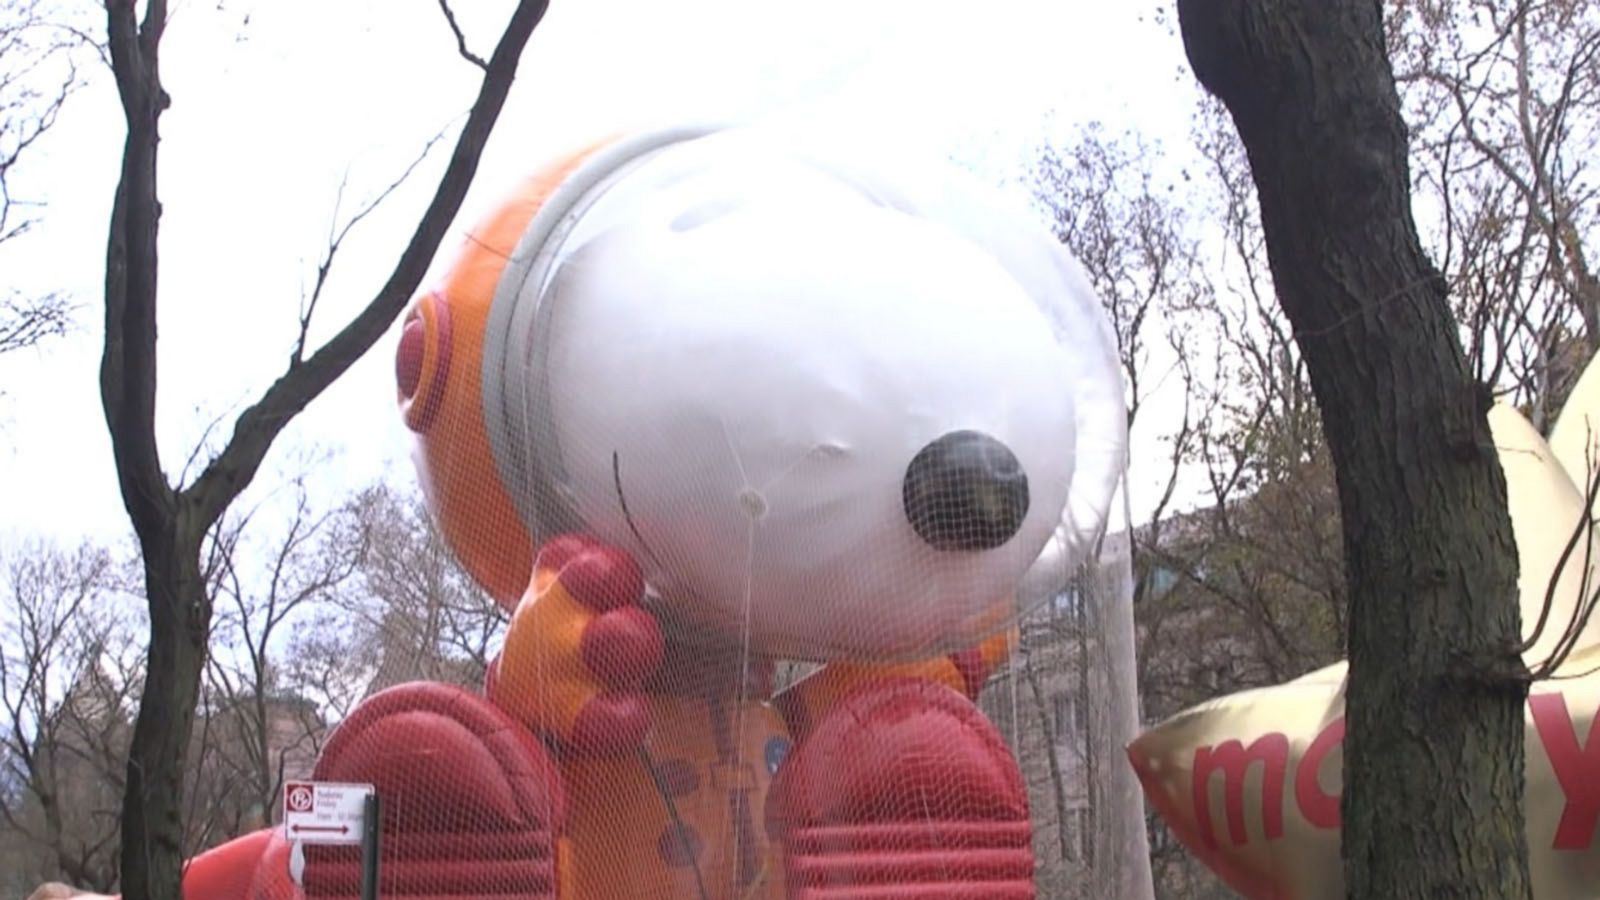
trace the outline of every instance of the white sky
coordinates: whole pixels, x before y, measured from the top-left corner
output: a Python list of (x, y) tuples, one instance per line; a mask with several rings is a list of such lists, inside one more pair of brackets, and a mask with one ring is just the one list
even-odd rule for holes
[[(871, 142), (875, 133), (917, 137), (1005, 176), (1050, 116), (1057, 130), (1098, 119), (1117, 131), (1132, 127), (1182, 149), (1195, 92), (1178, 39), (1154, 21), (1149, 0), (991, 0), (986, 4), (899, 0), (824, 0), (803, 4), (752, 0), (556, 0), (532, 41), (463, 215), (434, 265), (446, 263), (459, 231), (539, 161), (615, 129), (676, 120), (797, 114)], [(164, 76), (174, 103), (163, 121), (159, 429), (165, 465), (174, 474), (209, 422), (222, 416), (223, 426), (279, 372), (293, 341), (297, 306), (326, 241), (337, 188), (348, 170), (344, 215), (401, 171), (428, 137), (465, 113), (478, 71), (459, 59), (435, 0), (276, 0), (254, 3), (190, 1), (178, 4), (164, 49)], [(83, 307), (78, 334), (0, 362), (0, 535), (119, 538), (126, 532), (98, 398), (97, 377), (105, 232), (124, 131), (110, 78), (98, 71), (13, 186), (17, 193), (49, 203), (43, 223), (25, 239), (0, 248), (0, 272), (16, 287), (67, 290)], [(311, 445), (339, 451), (320, 474), (332, 491), (358, 487), (393, 465), (391, 478), (411, 480), (407, 441), (392, 402), (393, 331), (291, 427), (268, 460), (265, 482)], [(319, 312), (321, 339), (361, 306), (386, 277), (443, 165), (449, 144), (346, 245)], [(486, 57), (510, 4), (503, 0), (455, 0), (476, 50)], [(1136, 443), (1133, 477), (1136, 508), (1149, 481), (1164, 475), (1157, 451), (1147, 472)], [(62, 3), (101, 28), (93, 0)]]

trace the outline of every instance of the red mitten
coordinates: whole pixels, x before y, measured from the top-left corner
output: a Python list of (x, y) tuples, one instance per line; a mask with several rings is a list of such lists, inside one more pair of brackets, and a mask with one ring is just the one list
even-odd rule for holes
[(946, 686), (920, 679), (891, 681), (857, 692), (820, 720), (779, 769), (767, 805), (768, 832), (783, 845), (790, 900), (920, 898), (924, 900), (1008, 900), (1034, 897), (1034, 870), (1027, 793), (1017, 764), (997, 731), (970, 700)]
[[(538, 739), (485, 699), (467, 691), (440, 684), (412, 682), (369, 697), (334, 733), (314, 769), (314, 780), (374, 784), (382, 803), (381, 896), (416, 900), (460, 900), (498, 897), (535, 898), (556, 896), (556, 842), (565, 822), (566, 801), (561, 778)], [(308, 846), (303, 883), (306, 898), (354, 898), (360, 896), (360, 847)]]
[(565, 751), (601, 755), (633, 752), (643, 743), (651, 722), (643, 685), (663, 662), (664, 644), (659, 624), (643, 607), (644, 583), (638, 567), (626, 551), (577, 535), (565, 535), (546, 543), (536, 558), (533, 581), (510, 622), (504, 644), (486, 688), (494, 703), (528, 728), (557, 740)]

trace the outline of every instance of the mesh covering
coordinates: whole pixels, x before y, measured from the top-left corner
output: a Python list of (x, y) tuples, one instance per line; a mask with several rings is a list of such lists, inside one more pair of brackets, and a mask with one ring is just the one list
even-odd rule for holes
[[(1017, 898), (1037, 896), (1033, 803), (1010, 736), (978, 706), (990, 677), (1010, 664), (1023, 618), (1053, 602), (1099, 553), (1127, 454), (1123, 396), (1112, 337), (1079, 267), (1034, 220), (939, 165), (863, 157), (789, 134), (736, 129), (666, 132), (599, 143), (535, 173), (474, 229), (442, 279), (408, 311), (395, 357), (400, 413), (416, 436), (418, 471), (439, 526), (461, 563), (512, 617), (482, 690), (404, 683), (367, 699), (321, 751), (315, 779), (374, 784), (383, 800), (381, 895), (414, 898)], [(221, 847), (191, 865), (191, 897), (357, 897), (361, 878), (358, 847), (295, 847), (279, 828)], [(1105, 590), (1098, 620), (1131, 629), (1125, 590)], [(1136, 727), (1129, 682), (1115, 682), (1117, 743)], [(1103, 646), (1131, 660), (1131, 630)]]

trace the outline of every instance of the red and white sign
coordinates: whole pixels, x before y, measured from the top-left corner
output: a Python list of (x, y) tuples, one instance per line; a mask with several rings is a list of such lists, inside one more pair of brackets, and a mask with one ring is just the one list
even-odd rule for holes
[(284, 786), (283, 826), (287, 837), (293, 841), (324, 844), (360, 844), (366, 799), (375, 792), (371, 784), (290, 781)]

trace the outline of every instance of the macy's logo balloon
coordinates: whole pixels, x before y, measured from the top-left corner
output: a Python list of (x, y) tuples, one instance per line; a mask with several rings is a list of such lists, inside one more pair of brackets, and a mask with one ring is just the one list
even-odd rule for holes
[[(1339, 840), (1346, 663), (1341, 662), (1282, 684), (1233, 694), (1192, 707), (1145, 731), (1127, 750), (1152, 805), (1179, 839), (1232, 887), (1254, 900), (1319, 900), (1343, 897)], [(1600, 897), (1600, 765), (1600, 623), (1590, 622), (1554, 678), (1533, 685), (1526, 707), (1527, 830), (1535, 894), (1541, 900), (1589, 900)], [(1587, 484), (1600, 443), (1600, 367), (1590, 365), (1547, 443), (1518, 412), (1501, 405), (1490, 412), (1490, 425), (1507, 479), (1510, 509), (1521, 561), (1522, 620), (1531, 632), (1545, 601), (1551, 575), (1559, 570), (1548, 627), (1524, 656), (1531, 667), (1549, 657), (1565, 622), (1571, 621), (1585, 589), (1584, 559), (1600, 562), (1600, 540), (1586, 554), (1579, 549), (1563, 564), (1562, 553), (1586, 510), (1581, 485)]]
[[(1190, 778), (1193, 809), (1203, 811), (1195, 820), (1198, 838), (1208, 853), (1220, 849), (1215, 827), (1218, 811), (1214, 798), (1215, 777), (1222, 777), (1221, 803), (1230, 843), (1243, 844), (1249, 840), (1245, 812), (1245, 783), (1250, 765), (1261, 764), (1260, 817), (1262, 836), (1269, 840), (1283, 837), (1286, 804), (1317, 829), (1338, 829), (1341, 823), (1340, 794), (1322, 787), (1323, 766), (1341, 746), (1345, 731), (1344, 717), (1337, 718), (1319, 731), (1299, 759), (1289, 779), (1290, 739), (1284, 732), (1268, 732), (1246, 745), (1237, 738), (1195, 749)], [(1537, 740), (1530, 740), (1529, 753), (1541, 750), (1563, 797), (1555, 807), (1561, 811), (1551, 846), (1555, 850), (1588, 850), (1600, 818), (1600, 740), (1596, 740), (1594, 700), (1588, 697), (1587, 713), (1575, 719), (1563, 694), (1553, 692), (1531, 695), (1528, 706)]]

